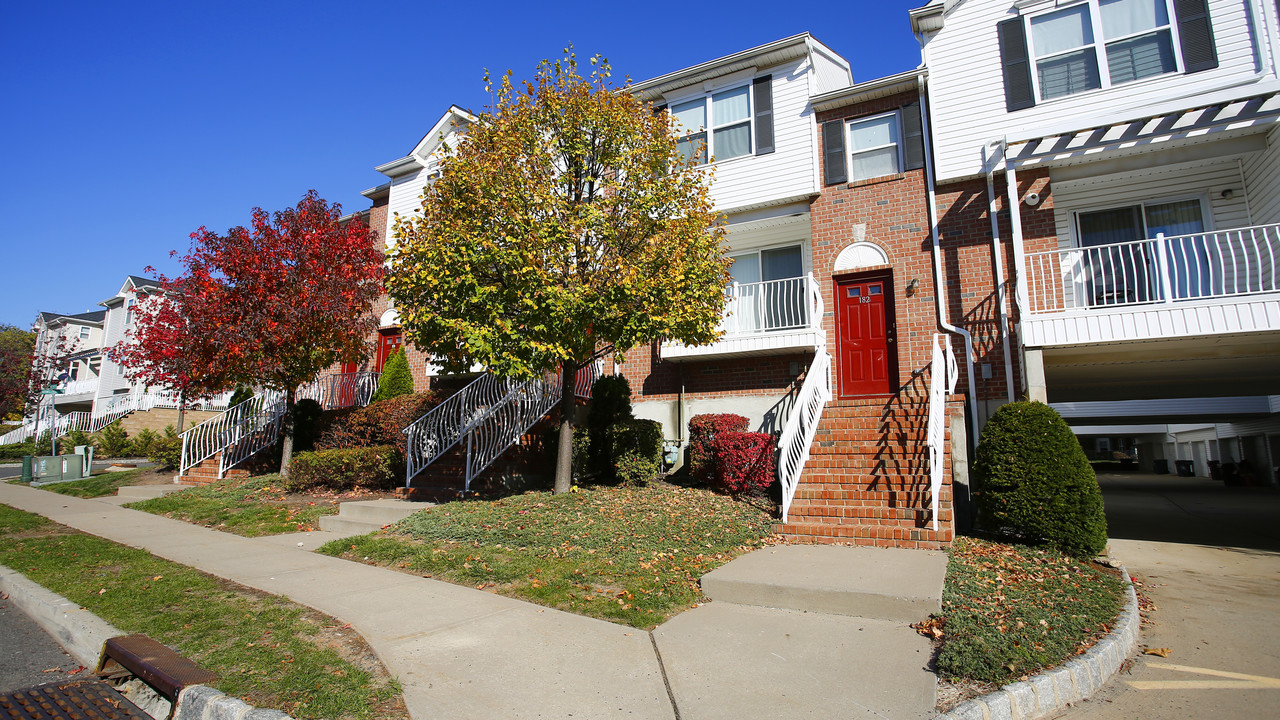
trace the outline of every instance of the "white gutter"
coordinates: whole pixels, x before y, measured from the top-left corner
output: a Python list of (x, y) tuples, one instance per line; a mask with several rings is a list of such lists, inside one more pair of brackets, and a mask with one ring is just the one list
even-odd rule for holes
[[(1007, 309), (1007, 292), (1004, 277), (1002, 244), (1000, 235), (993, 176), (994, 172), (994, 164), (988, 154), (992, 143), (988, 143), (983, 149), (987, 191), (989, 204), (989, 214), (992, 235), (991, 248), (993, 257), (994, 283), (997, 301), (997, 310), (1003, 350), (1007, 396), (1008, 402), (1012, 403), (1016, 400), (1012, 356)], [(1010, 203), (1011, 212), (1018, 212), (1017, 198), (1011, 198)]]
[[(927, 75), (923, 62), (918, 81), (918, 93), (923, 131), (925, 135), (923, 144), (927, 190), (927, 201), (932, 243), (932, 254), (935, 290), (934, 295), (938, 325), (943, 331), (961, 336), (964, 342), (965, 366), (970, 396), (968, 404), (973, 432), (970, 447), (974, 447), (981, 432), (978, 415), (978, 402), (974, 371), (973, 339), (971, 333), (948, 322), (944, 297), (945, 279), (941, 261), (940, 234), (936, 208), (936, 198), (932, 152), (932, 136), (925, 87)], [(921, 45), (923, 59), (924, 49), (922, 40)]]

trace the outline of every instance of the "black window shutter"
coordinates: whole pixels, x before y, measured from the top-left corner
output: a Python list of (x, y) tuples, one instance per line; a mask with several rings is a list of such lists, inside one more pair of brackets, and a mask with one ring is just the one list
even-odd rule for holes
[(1031, 76), (1031, 66), (1022, 17), (1016, 17), (999, 22), (997, 26), (1007, 111), (1011, 112), (1031, 107), (1035, 105)]
[(822, 129), (825, 172), (825, 185), (847, 182), (844, 120), (834, 120), (823, 123)]
[(904, 170), (912, 170), (924, 167), (924, 142), (920, 104), (918, 102), (900, 108), (903, 139)]
[(755, 154), (760, 155), (775, 152), (772, 94), (771, 89), (771, 76), (764, 76), (754, 79), (753, 84), (753, 91), (756, 144)]
[(1174, 5), (1185, 72), (1192, 73), (1216, 68), (1219, 64), (1206, 0), (1175, 0)]

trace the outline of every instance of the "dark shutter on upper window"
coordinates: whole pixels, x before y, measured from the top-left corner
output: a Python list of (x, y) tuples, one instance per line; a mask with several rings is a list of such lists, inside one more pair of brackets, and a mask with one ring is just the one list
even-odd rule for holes
[(924, 167), (924, 142), (920, 104), (918, 102), (902, 107), (900, 112), (902, 129), (904, 170), (912, 170)]
[(755, 120), (756, 146), (755, 154), (760, 155), (775, 152), (772, 96), (771, 87), (771, 76), (764, 76), (753, 80), (753, 98), (755, 107), (754, 116)]
[(846, 157), (843, 120), (834, 120), (823, 123), (822, 130), (825, 171), (824, 176), (826, 185), (847, 182)]
[(1193, 73), (1218, 67), (1218, 59), (1206, 0), (1175, 0), (1174, 5), (1185, 72)]
[(1007, 111), (1011, 112), (1034, 106), (1035, 102), (1031, 76), (1031, 66), (1022, 17), (1016, 17), (999, 22), (997, 26)]

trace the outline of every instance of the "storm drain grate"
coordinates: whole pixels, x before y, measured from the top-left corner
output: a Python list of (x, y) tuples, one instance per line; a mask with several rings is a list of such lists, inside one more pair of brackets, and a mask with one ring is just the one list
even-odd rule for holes
[(99, 680), (80, 680), (62, 683), (49, 683), (0, 695), (0, 719), (9, 720), (152, 720), (149, 716), (107, 684)]

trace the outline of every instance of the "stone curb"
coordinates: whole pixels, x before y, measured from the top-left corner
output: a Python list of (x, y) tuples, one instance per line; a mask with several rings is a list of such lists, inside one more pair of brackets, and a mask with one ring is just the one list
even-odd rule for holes
[(996, 691), (964, 703), (945, 713), (935, 716), (934, 720), (1035, 720), (1097, 694), (1110, 678), (1118, 672), (1123, 663), (1137, 648), (1140, 625), (1136, 595), (1131, 578), (1124, 566), (1119, 566), (1120, 571), (1126, 583), (1126, 602), (1112, 631), (1084, 654), (1057, 667), (1022, 681), (1006, 685)]
[[(88, 610), (52, 592), (6, 566), (0, 565), (0, 593), (7, 594), (10, 602), (24, 612), (55, 639), (76, 661), (88, 668), (96, 667), (103, 644), (110, 638), (127, 634), (114, 627)], [(293, 720), (281, 711), (256, 708), (207, 686), (194, 685), (183, 688), (174, 720)]]

